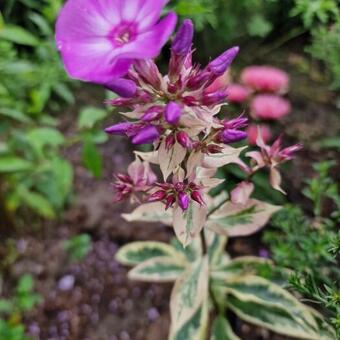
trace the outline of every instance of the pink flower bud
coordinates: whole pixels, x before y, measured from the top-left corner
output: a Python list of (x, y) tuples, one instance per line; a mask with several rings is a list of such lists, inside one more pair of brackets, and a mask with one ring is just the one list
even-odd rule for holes
[(158, 129), (154, 126), (152, 125), (148, 125), (150, 126), (146, 126), (139, 130), (139, 132), (133, 137), (132, 142), (134, 144), (140, 145), (141, 144), (147, 144), (152, 143), (158, 139), (159, 137), (159, 133)]
[(105, 129), (105, 132), (109, 134), (122, 135), (126, 134), (129, 129), (133, 127), (134, 124), (133, 124), (129, 122), (121, 122), (123, 123), (119, 123)]
[(143, 59), (141, 60), (135, 60), (134, 65), (134, 67), (139, 76), (145, 81), (157, 89), (159, 88), (161, 84), (160, 75), (158, 68), (154, 61), (150, 59)]
[(211, 72), (207, 71), (209, 70), (203, 70), (205, 71), (201, 71), (196, 75), (192, 77), (191, 78), (188, 82), (187, 84), (188, 88), (192, 90), (201, 88), (204, 84), (208, 82), (208, 81), (211, 77)]
[(180, 192), (178, 195), (178, 203), (179, 205), (182, 209), (184, 211), (188, 209), (190, 203), (190, 199), (188, 195), (184, 192)]
[(178, 142), (182, 147), (187, 149), (190, 148), (191, 144), (191, 141), (189, 136), (186, 132), (182, 131), (181, 131), (177, 133), (176, 136)]
[(187, 55), (190, 51), (193, 39), (194, 31), (194, 27), (192, 21), (188, 19), (185, 19), (182, 24), (177, 33), (172, 44), (172, 51), (177, 54), (183, 56)]
[(166, 196), (166, 192), (162, 190), (160, 190), (150, 195), (147, 200), (149, 202), (153, 202), (162, 201)]
[(175, 102), (169, 102), (166, 107), (165, 112), (165, 117), (166, 121), (170, 124), (176, 124), (179, 120), (182, 114), (182, 109), (180, 105), (179, 105)]
[(231, 64), (238, 53), (240, 48), (236, 46), (229, 49), (210, 63), (209, 68), (214, 75), (216, 76), (220, 76), (224, 74)]
[(284, 161), (293, 159), (294, 154), (299, 151), (303, 148), (302, 144), (295, 144), (295, 145), (285, 148), (279, 152), (279, 155)]
[(220, 103), (226, 102), (227, 98), (227, 92), (224, 90), (218, 90), (217, 92), (205, 94), (202, 100), (202, 104), (208, 106), (222, 104)]
[(137, 87), (134, 81), (126, 79), (115, 79), (110, 82), (105, 84), (105, 87), (110, 90), (116, 93), (120, 96), (125, 98), (129, 98), (133, 97), (136, 93), (137, 91)]
[(202, 206), (203, 205), (205, 205), (205, 203), (199, 191), (193, 191), (191, 195), (191, 198)]
[(208, 153), (213, 154), (217, 154), (222, 152), (222, 147), (219, 146), (215, 144), (210, 144), (212, 145), (208, 145), (206, 149)]
[(225, 128), (232, 129), (237, 129), (246, 127), (248, 123), (248, 118), (244, 118), (242, 115), (238, 117), (230, 120), (226, 120), (222, 122)]
[(149, 108), (141, 118), (141, 120), (148, 122), (152, 121), (157, 120), (161, 117), (161, 114), (163, 110), (163, 107), (161, 106), (154, 106), (150, 108)]
[(171, 195), (167, 197), (166, 202), (166, 206), (165, 210), (167, 210), (175, 203), (176, 199), (174, 195)]
[(225, 129), (220, 132), (217, 138), (218, 138), (218, 141), (226, 144), (238, 142), (246, 138), (247, 138), (247, 133), (243, 131), (235, 129)]
[(166, 150), (170, 150), (173, 145), (175, 144), (175, 138), (173, 134), (170, 134), (170, 135), (166, 137), (165, 145), (166, 149)]

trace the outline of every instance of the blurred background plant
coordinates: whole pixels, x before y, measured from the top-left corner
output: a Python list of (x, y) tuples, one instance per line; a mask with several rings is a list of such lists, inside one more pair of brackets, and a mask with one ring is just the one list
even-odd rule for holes
[(193, 18), (197, 29), (202, 33), (200, 38), (212, 55), (222, 45), (244, 44), (246, 49), (251, 49), (252, 53), (245, 56), (246, 62), (251, 63), (256, 62), (262, 55), (280, 47), (294, 38), (304, 35), (308, 40), (306, 49), (313, 59), (321, 61), (326, 76), (333, 89), (340, 89), (340, 43), (339, 39), (340, 27), (340, 8), (338, 0), (241, 0), (237, 1), (209, 0), (196, 0), (192, 1), (180, 0), (173, 0), (168, 7), (175, 9), (180, 16)]
[(311, 201), (312, 215), (305, 212), (301, 207), (294, 205), (288, 205), (275, 216), (272, 221), (272, 229), (265, 232), (264, 240), (270, 249), (274, 260), (281, 268), (288, 268), (293, 272), (289, 279), (290, 286), (309, 302), (317, 305), (325, 311), (339, 336), (340, 328), (340, 293), (339, 244), (340, 236), (338, 228), (340, 223), (340, 198), (339, 185), (330, 176), (330, 171), (335, 165), (335, 161), (328, 161), (314, 164), (315, 177), (306, 181), (306, 187), (302, 193)]
[[(0, 333), (1, 339), (8, 340), (23, 340), (30, 339), (25, 334), (25, 329), (22, 323), (24, 315), (29, 312), (38, 304), (42, 303), (42, 297), (34, 292), (33, 288), (34, 284), (33, 277), (27, 274), (20, 277), (12, 297), (8, 298), (0, 298)], [(0, 289), (0, 294), (1, 293), (1, 286)]]

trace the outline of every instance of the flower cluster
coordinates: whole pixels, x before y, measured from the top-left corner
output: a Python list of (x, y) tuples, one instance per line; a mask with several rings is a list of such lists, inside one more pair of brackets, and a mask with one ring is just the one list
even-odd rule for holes
[[(227, 70), (238, 52), (238, 47), (233, 47), (211, 62), (204, 69), (192, 63), (192, 53), (193, 26), (191, 20), (185, 20), (174, 40), (172, 45), (169, 72), (166, 76), (162, 76), (153, 60), (144, 60), (135, 62), (124, 81), (128, 81), (129, 85), (125, 92), (121, 91), (125, 98), (119, 98), (111, 101), (110, 105), (127, 107), (132, 110), (125, 116), (135, 121), (126, 123), (121, 123), (107, 128), (106, 132), (112, 134), (124, 134), (131, 138), (133, 144), (144, 144), (158, 141), (167, 133), (166, 145), (169, 150), (177, 141), (183, 148), (191, 149), (197, 141), (197, 136), (201, 133), (210, 133), (217, 141), (228, 143), (238, 141), (245, 138), (245, 134), (237, 130), (245, 124), (229, 123), (216, 117), (222, 104), (226, 103), (227, 95), (227, 86), (223, 84), (212, 89), (211, 85)], [(132, 82), (134, 89), (131, 93)]]
[[(166, 0), (131, 0), (127, 1), (81, 0), (68, 0), (58, 20), (57, 27), (57, 42), (67, 70), (71, 76), (88, 81), (98, 82), (117, 93), (119, 97), (108, 102), (111, 106), (128, 108), (122, 114), (126, 120), (104, 129), (110, 135), (126, 135), (134, 145), (152, 144), (153, 150), (149, 152), (135, 152), (136, 160), (129, 166), (126, 174), (116, 174), (113, 186), (116, 192), (115, 200), (120, 201), (130, 198), (139, 202), (159, 202), (166, 209), (172, 209), (173, 223), (176, 234), (183, 244), (187, 244), (193, 236), (204, 227), (211, 199), (208, 192), (225, 180), (215, 177), (218, 168), (231, 163), (237, 164), (245, 174), (246, 180), (238, 184), (230, 193), (231, 201), (236, 204), (246, 204), (253, 191), (252, 177), (259, 169), (266, 167), (270, 170), (272, 186), (281, 192), (278, 168), (281, 163), (289, 159), (300, 147), (299, 145), (281, 150), (280, 139), (271, 147), (264, 143), (264, 133), (260, 133), (256, 143), (261, 150), (249, 152), (244, 155), (251, 159), (248, 166), (240, 157), (246, 147), (237, 147), (230, 145), (247, 139), (248, 119), (242, 115), (224, 118), (220, 110), (229, 98), (240, 102), (258, 90), (281, 92), (288, 87), (288, 82), (273, 76), (256, 82), (256, 77), (249, 75), (250, 69), (243, 78), (248, 88), (237, 85), (229, 86), (228, 69), (239, 51), (238, 47), (230, 48), (203, 67), (193, 62), (193, 40), (194, 28), (191, 20), (184, 20), (172, 42), (168, 74), (162, 76), (154, 60), (175, 27), (176, 17), (172, 12), (165, 19), (157, 22)], [(159, 180), (150, 166), (159, 166), (164, 179)], [(195, 223), (194, 232), (187, 234), (186, 223)], [(275, 84), (270, 83), (270, 78), (275, 78)]]

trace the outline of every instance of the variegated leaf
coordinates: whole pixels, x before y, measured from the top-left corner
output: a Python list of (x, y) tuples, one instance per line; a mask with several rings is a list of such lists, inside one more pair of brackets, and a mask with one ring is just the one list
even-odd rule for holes
[(172, 258), (180, 264), (187, 261), (183, 254), (177, 251), (171, 246), (165, 243), (148, 241), (146, 242), (134, 242), (126, 245), (119, 249), (115, 257), (117, 261), (125, 265), (136, 265), (148, 260), (155, 258), (164, 257)]
[(224, 253), (224, 250), (227, 243), (227, 237), (223, 235), (217, 234), (207, 229), (203, 231), (206, 236), (208, 248), (209, 261), (212, 267), (219, 264)]
[(233, 331), (228, 321), (224, 316), (220, 315), (215, 318), (215, 319), (212, 326), (212, 332), (210, 340), (241, 340)]
[(197, 237), (200, 232), (204, 226), (206, 221), (207, 209), (205, 206), (201, 206), (197, 203), (192, 200), (188, 208), (184, 213), (179, 206), (175, 206), (173, 214), (173, 225), (176, 236), (183, 245), (185, 247), (189, 245), (195, 237)]
[(178, 329), (174, 333), (170, 334), (169, 340), (206, 340), (206, 337), (208, 329), (209, 317), (208, 298), (205, 298), (202, 304), (197, 310), (195, 314), (188, 320)]
[(133, 280), (148, 282), (170, 282), (175, 281), (184, 270), (185, 269), (186, 261), (181, 264), (175, 259), (167, 257), (155, 257), (157, 258), (152, 258), (147, 261), (141, 263), (134, 268), (128, 273), (128, 277)]
[(246, 205), (235, 204), (231, 202), (227, 202), (211, 215), (207, 223), (207, 226), (216, 232), (232, 237), (250, 235), (256, 232), (266, 225), (271, 216), (276, 212), (282, 208), (254, 199), (250, 199)]
[(241, 318), (247, 321), (272, 330), (279, 333), (294, 337), (306, 339), (318, 339), (318, 325), (310, 310), (301, 303), (290, 293), (279, 286), (269, 281), (259, 277), (249, 275), (235, 278), (225, 281), (222, 289), (227, 295), (226, 301), (228, 306)]
[(307, 325), (302, 325), (295, 320), (289, 310), (284, 309), (280, 307), (264, 305), (258, 302), (241, 300), (232, 295), (228, 297), (228, 307), (243, 320), (261, 327), (267, 328), (277, 333), (296, 338), (312, 340), (321, 340), (319, 333), (315, 330)]
[(180, 144), (176, 142), (168, 151), (166, 148), (166, 142), (164, 138), (159, 148), (158, 153), (160, 167), (165, 181), (166, 181), (170, 174), (174, 172), (174, 171), (181, 163), (185, 158), (187, 150), (180, 145)]
[(237, 164), (240, 160), (239, 158), (242, 151), (246, 149), (248, 147), (234, 148), (229, 146), (225, 146), (222, 152), (217, 154), (213, 154), (207, 155), (204, 158), (203, 162), (203, 166), (207, 168), (218, 168), (224, 166), (228, 164), (235, 163)]
[(160, 202), (151, 203), (143, 204), (137, 208), (131, 213), (127, 214), (122, 214), (122, 216), (126, 221), (131, 222), (135, 221), (152, 222), (160, 222), (166, 225), (172, 226), (172, 209), (165, 210), (164, 204)]
[[(192, 322), (197, 319), (197, 314), (198, 312), (198, 322), (200, 324), (201, 314), (200, 310), (203, 308), (208, 298), (208, 286), (209, 276), (208, 261), (207, 257), (198, 259), (188, 267), (188, 268), (177, 280), (172, 291), (170, 303), (171, 320), (170, 339), (185, 339), (181, 336), (179, 336), (184, 328), (186, 328), (188, 324), (192, 326)], [(199, 324), (195, 325), (194, 329), (201, 329)]]
[(214, 280), (221, 280), (223, 281), (234, 276), (255, 275), (262, 276), (258, 274), (262, 271), (266, 271), (271, 270), (273, 264), (271, 260), (263, 258), (251, 256), (247, 256), (243, 257), (239, 257), (232, 260), (228, 262), (221, 263), (221, 264), (215, 267), (211, 275)]
[(210, 200), (208, 204), (209, 208), (209, 210), (208, 208), (209, 213), (216, 209), (220, 207), (228, 200), (229, 196), (228, 192), (227, 191), (223, 191), (216, 196), (212, 198), (209, 195)]
[(197, 237), (186, 247), (184, 248), (183, 246), (177, 238), (174, 238), (171, 242), (172, 246), (179, 252), (183, 253), (186, 258), (189, 262), (195, 262), (198, 258), (202, 256), (202, 244), (201, 239)]

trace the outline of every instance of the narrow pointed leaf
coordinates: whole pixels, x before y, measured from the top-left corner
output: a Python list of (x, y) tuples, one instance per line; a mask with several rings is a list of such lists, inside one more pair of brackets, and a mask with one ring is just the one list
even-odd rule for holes
[(226, 203), (210, 216), (207, 226), (216, 232), (232, 237), (241, 236), (247, 236), (252, 234), (264, 227), (274, 213), (281, 209), (281, 207), (276, 206), (254, 199), (250, 199), (246, 205), (236, 204), (229, 202)]
[(172, 258), (176, 260), (180, 263), (184, 261), (185, 263), (185, 257), (181, 253), (177, 251), (171, 246), (165, 243), (148, 241), (146, 242), (134, 242), (124, 246), (120, 248), (115, 257), (117, 261), (125, 265), (136, 265), (148, 260), (155, 258), (165, 257)]
[(150, 203), (144, 204), (135, 209), (132, 213), (126, 214), (122, 214), (122, 216), (126, 221), (131, 222), (135, 221), (152, 222), (160, 222), (166, 225), (172, 225), (172, 209), (165, 210), (164, 204), (160, 202)]
[(212, 332), (210, 340), (241, 340), (233, 331), (228, 321), (224, 316), (220, 315), (214, 320), (212, 327)]
[[(208, 282), (209, 278), (208, 271), (208, 260), (206, 256), (197, 260), (189, 266), (187, 270), (178, 278), (174, 286), (171, 296), (170, 306), (171, 316), (171, 320), (170, 339), (184, 339), (180, 334), (187, 323), (192, 324), (192, 320), (197, 318), (197, 313), (199, 313), (198, 319), (201, 315), (199, 312), (202, 308), (208, 297)], [(199, 325), (194, 327), (194, 329), (200, 328)]]
[(141, 263), (130, 271), (128, 275), (130, 279), (135, 280), (147, 282), (170, 282), (175, 281), (184, 270), (186, 265), (185, 260), (181, 265), (177, 259), (166, 257), (156, 257)]

